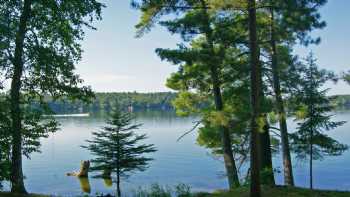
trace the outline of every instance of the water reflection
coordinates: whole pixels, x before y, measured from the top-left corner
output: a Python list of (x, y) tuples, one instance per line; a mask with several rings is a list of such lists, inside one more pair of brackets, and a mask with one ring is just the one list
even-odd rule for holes
[[(194, 191), (205, 191), (223, 188), (227, 187), (226, 179), (221, 176), (224, 171), (223, 163), (209, 155), (207, 150), (196, 145), (196, 131), (188, 135), (179, 142), (175, 141), (179, 136), (193, 127), (193, 122), (197, 118), (180, 118), (171, 113), (136, 113), (137, 122), (145, 124), (140, 128), (139, 133), (146, 133), (150, 137), (147, 143), (153, 143), (158, 147), (159, 151), (153, 155), (155, 159), (149, 169), (144, 172), (133, 175), (122, 187), (127, 194), (140, 186), (144, 187), (154, 183), (171, 186), (182, 183), (192, 186)], [(91, 173), (90, 180), (75, 180), (77, 177), (67, 177), (66, 173), (78, 168), (80, 160), (89, 160), (92, 156), (89, 152), (79, 147), (86, 144), (85, 140), (92, 138), (91, 132), (96, 131), (105, 125), (104, 118), (95, 117), (79, 118), (58, 118), (62, 129), (49, 138), (42, 140), (42, 154), (34, 153), (31, 160), (24, 160), (24, 172), (26, 176), (25, 184), (30, 192), (36, 193), (53, 194), (57, 196), (81, 196), (82, 192), (89, 191), (93, 194), (98, 193), (114, 193), (112, 179), (104, 180), (91, 178), (97, 173)], [(315, 162), (316, 187), (324, 189), (348, 190), (350, 186), (350, 150), (343, 155), (338, 157), (327, 158), (321, 162)], [(303, 163), (299, 164), (293, 159), (296, 184), (301, 187), (307, 184), (308, 167)], [(341, 142), (349, 144), (350, 140), (350, 121), (346, 124), (329, 133), (333, 137)], [(334, 120), (350, 120), (350, 112), (340, 112), (335, 115)], [(278, 155), (274, 160), (274, 168), (282, 167), (282, 160)], [(283, 175), (276, 173), (276, 183), (283, 183)], [(290, 120), (288, 129), (292, 132), (296, 125)]]
[(88, 193), (90, 194), (91, 192), (91, 188), (90, 184), (89, 179), (88, 177), (77, 177), (77, 178), (79, 181), (81, 190), (83, 191), (81, 192)]
[(107, 188), (111, 188), (113, 185), (112, 179), (110, 178), (105, 178), (103, 179), (104, 183), (104, 186)]
[[(89, 177), (75, 177), (78, 179), (80, 186), (80, 188), (83, 193), (87, 193), (90, 194), (91, 192), (91, 187)], [(105, 178), (103, 179), (104, 185), (104, 187), (107, 188), (111, 188), (113, 186), (113, 182), (111, 178)]]

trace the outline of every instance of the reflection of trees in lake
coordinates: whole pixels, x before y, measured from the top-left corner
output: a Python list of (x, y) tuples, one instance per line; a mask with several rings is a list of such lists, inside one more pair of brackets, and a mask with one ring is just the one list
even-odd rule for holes
[[(77, 177), (78, 180), (80, 185), (81, 191), (84, 193), (89, 193), (90, 195), (91, 191), (91, 187), (89, 179), (89, 177)], [(104, 185), (107, 188), (109, 188), (113, 186), (113, 182), (111, 178), (105, 178), (103, 179)]]
[(91, 192), (91, 188), (90, 184), (89, 179), (88, 177), (78, 177), (78, 178), (80, 185), (82, 191), (86, 193), (90, 193)]

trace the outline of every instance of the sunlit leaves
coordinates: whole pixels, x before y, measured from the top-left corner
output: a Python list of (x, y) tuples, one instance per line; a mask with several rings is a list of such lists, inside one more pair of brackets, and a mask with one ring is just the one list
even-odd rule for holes
[(212, 113), (211, 111), (208, 117), (208, 121), (214, 126), (218, 126), (217, 127), (221, 126), (228, 127), (230, 122), (230, 119), (228, 115), (223, 111), (213, 111)]
[(187, 116), (199, 113), (201, 105), (204, 100), (205, 99), (197, 94), (186, 91), (183, 92), (180, 92), (173, 102), (173, 106), (174, 105), (176, 109), (176, 113), (181, 116)]

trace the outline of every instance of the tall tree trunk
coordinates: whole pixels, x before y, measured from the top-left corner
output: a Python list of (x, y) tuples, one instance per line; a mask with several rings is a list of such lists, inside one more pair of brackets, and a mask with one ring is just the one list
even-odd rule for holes
[(22, 119), (20, 105), (21, 76), (22, 77), (24, 64), (23, 62), (24, 42), (25, 36), (27, 29), (27, 24), (30, 17), (31, 9), (31, 0), (25, 0), (22, 13), (20, 17), (19, 26), (18, 30), (16, 34), (15, 47), (15, 51), (13, 63), (13, 73), (11, 85), (10, 96), (10, 104), (11, 112), (10, 114), (12, 121), (11, 129), (12, 133), (12, 157), (11, 182), (12, 186), (11, 191), (17, 193), (27, 193), (25, 188), (23, 179), (22, 162), (22, 130), (21, 125)]
[(260, 116), (260, 99), (259, 95), (260, 91), (260, 84), (261, 70), (259, 66), (258, 47), (257, 39), (256, 20), (256, 7), (255, 0), (248, 0), (248, 9), (249, 31), (249, 37), (250, 59), (250, 71), (251, 83), (250, 87), (251, 95), (251, 105), (252, 109), (251, 122), (251, 138), (250, 143), (251, 155), (250, 153), (251, 159), (250, 166), (251, 170), (251, 174), (250, 197), (261, 197), (259, 165), (258, 150), (257, 144), (259, 128), (258, 124), (258, 120)]
[(263, 118), (264, 118), (264, 120), (265, 124), (263, 128), (263, 133), (259, 132), (259, 154), (260, 172), (264, 173), (262, 178), (261, 176), (261, 183), (267, 185), (275, 185), (275, 181), (274, 177), (272, 159), (271, 142), (270, 137), (268, 120), (267, 119), (267, 115), (265, 114)]
[[(240, 186), (238, 174), (237, 169), (233, 155), (231, 137), (229, 130), (226, 126), (221, 126), (220, 129), (221, 138), (222, 146), (224, 161), (228, 179), (230, 189), (231, 188), (235, 188)], [(212, 65), (211, 69), (213, 84), (213, 89), (216, 108), (217, 111), (223, 111), (223, 101), (220, 88), (219, 83), (218, 75), (215, 67), (213, 66)]]
[(284, 174), (284, 181), (285, 185), (290, 186), (294, 186), (294, 182), (293, 173), (289, 144), (288, 134), (286, 118), (286, 113), (284, 108), (284, 104), (281, 93), (280, 82), (278, 67), (278, 58), (276, 45), (277, 42), (275, 37), (274, 14), (273, 8), (271, 11), (271, 50), (271, 62), (273, 78), (273, 85), (275, 96), (275, 104), (278, 111), (279, 124), (280, 128), (281, 137), (282, 151), (283, 160)]
[[(271, 143), (269, 129), (270, 129), (269, 124), (267, 119), (267, 115), (265, 112), (262, 116), (262, 109), (260, 117), (262, 118), (264, 122), (264, 126), (262, 132), (259, 132), (258, 137), (258, 141), (257, 141), (259, 152), (258, 150), (259, 158), (259, 165), (260, 163), (259, 169), (261, 177), (260, 176), (262, 185), (263, 184), (272, 186), (275, 185), (275, 182), (273, 169), (272, 158)], [(265, 101), (265, 97), (262, 77), (259, 77), (260, 83), (260, 87), (261, 87), (259, 91), (260, 103), (264, 103)], [(259, 60), (259, 70), (261, 70), (261, 63)], [(258, 47), (258, 58), (260, 55), (260, 50)]]
[[(222, 148), (225, 166), (227, 176), (230, 189), (235, 188), (240, 186), (238, 174), (237, 169), (233, 155), (231, 137), (229, 130), (227, 126), (220, 126), (220, 131)], [(216, 111), (221, 112), (224, 108), (224, 104), (221, 92), (221, 87), (220, 89), (221, 84), (218, 75), (218, 68), (219, 63), (216, 61), (209, 62), (210, 66), (212, 84), (213, 88), (213, 94), (215, 102)], [(205, 33), (208, 41), (210, 54), (215, 55), (212, 36), (212, 30), (210, 26), (209, 15), (206, 8), (207, 6), (204, 0), (200, 0), (203, 7), (203, 11), (206, 17), (206, 28)]]

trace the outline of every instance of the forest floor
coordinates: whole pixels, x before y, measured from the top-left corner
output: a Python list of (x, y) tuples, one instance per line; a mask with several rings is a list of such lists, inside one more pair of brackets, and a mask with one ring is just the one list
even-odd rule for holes
[[(290, 188), (282, 186), (278, 186), (276, 187), (262, 187), (262, 196), (265, 197), (350, 197), (350, 191), (348, 192), (336, 191), (318, 190), (314, 190), (312, 191), (308, 189), (302, 188)], [(243, 187), (230, 191), (217, 191), (210, 194), (202, 195), (197, 196), (199, 197), (249, 197), (249, 187)]]

